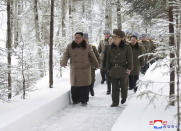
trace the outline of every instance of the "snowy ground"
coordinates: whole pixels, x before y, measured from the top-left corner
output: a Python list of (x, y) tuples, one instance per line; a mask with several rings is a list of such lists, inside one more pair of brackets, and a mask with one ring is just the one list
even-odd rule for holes
[[(122, 113), (114, 125), (111, 131), (157, 131), (155, 130), (164, 131), (176, 131), (178, 126), (177, 122), (176, 113), (176, 106), (168, 106), (169, 100), (169, 73), (168, 75), (169, 70), (168, 66), (167, 66), (163, 64), (168, 63), (166, 59), (164, 61), (163, 59), (161, 66), (153, 70), (156, 65), (156, 63), (153, 64), (148, 70), (144, 77), (141, 78), (142, 81), (144, 81), (144, 84), (141, 84), (138, 91), (134, 97), (134, 98), (129, 101), (127, 107)], [(157, 119), (162, 121), (162, 123), (156, 123)], [(161, 129), (155, 129), (154, 126), (159, 127), (161, 127)], [(141, 97), (138, 98), (136, 97), (141, 95), (141, 94), (145, 94)], [(163, 122), (167, 123), (164, 126)]]
[[(139, 88), (138, 92), (136, 94), (129, 90), (129, 95), (126, 104), (113, 108), (110, 107), (111, 103), (111, 96), (106, 95), (106, 84), (102, 85), (100, 83), (100, 76), (99, 71), (96, 72), (97, 76), (97, 80), (95, 84), (95, 96), (90, 98), (90, 100), (87, 106), (82, 106), (81, 104), (75, 105), (69, 105), (65, 108), (63, 110), (58, 108), (57, 112), (53, 113), (47, 118), (30, 128), (26, 129), (26, 131), (155, 131), (154, 125), (150, 125), (150, 122), (154, 122), (154, 120), (161, 120), (167, 122), (166, 128), (161, 129), (161, 131), (176, 131), (176, 107), (170, 107), (166, 108), (168, 104), (169, 88), (169, 75), (167, 74), (168, 70), (168, 66), (164, 66), (165, 59), (162, 66), (157, 68), (158, 69), (153, 70), (156, 64), (152, 65), (144, 76), (140, 76), (140, 80), (144, 81), (149, 84), (142, 83)], [(13, 99), (12, 103), (0, 103), (1, 108), (0, 109), (0, 128), (2, 124), (6, 125), (13, 120), (9, 116), (12, 118), (17, 118), (29, 111), (34, 109), (42, 104), (46, 103), (57, 96), (57, 97), (64, 93), (70, 89), (69, 76), (69, 71), (66, 69), (63, 74), (64, 77), (60, 79), (56, 77), (55, 84), (55, 88), (51, 89), (48, 88), (48, 77), (44, 78), (37, 83), (38, 90), (29, 94), (27, 99), (23, 101), (17, 97), (17, 99)], [(146, 94), (141, 99), (136, 97), (141, 94)], [(39, 114), (35, 114), (34, 120), (39, 119)], [(57, 103), (52, 106), (47, 108), (57, 107)], [(44, 107), (41, 114), (46, 110)], [(16, 129), (12, 131), (20, 131)], [(59, 105), (62, 103), (58, 101)], [(175, 126), (169, 128), (168, 126)]]
[[(112, 102), (111, 100), (111, 96), (110, 95), (106, 95), (106, 84), (102, 85), (98, 84), (95, 89), (95, 95), (94, 97), (90, 97), (90, 100), (87, 106), (82, 106), (81, 104), (77, 105), (71, 105), (62, 111), (56, 113), (52, 116), (35, 127), (28, 131), (110, 131), (115, 122), (119, 116), (126, 107), (127, 106), (126, 104), (122, 105), (120, 103), (120, 106), (116, 108), (111, 108), (110, 106)], [(129, 100), (132, 96), (133, 95), (129, 95)]]
[[(69, 74), (69, 70), (64, 68), (63, 73), (63, 77), (55, 77), (59, 74), (56, 70), (54, 73), (54, 88), (50, 89), (48, 84), (49, 80), (48, 76), (46, 76), (37, 82), (37, 83), (34, 87), (34, 91), (32, 92), (27, 92), (26, 98), (27, 99), (23, 100), (21, 95), (16, 96), (12, 98), (12, 100), (8, 103), (6, 103), (0, 102), (0, 131), (7, 131), (3, 128), (10, 127), (14, 128), (14, 129), (10, 131), (18, 131), (19, 125), (18, 125), (14, 123), (17, 123), (25, 125), (20, 128), (30, 126), (33, 124), (37, 121), (41, 120), (43, 118), (41, 114), (45, 112), (48, 114), (44, 115), (45, 117), (55, 110), (56, 107), (49, 107), (45, 109), (43, 109), (42, 113), (41, 113), (37, 114), (38, 109), (39, 110), (48, 104), (50, 104), (54, 102), (70, 90)], [(57, 107), (65, 106), (65, 103), (69, 104), (69, 99), (66, 100), (66, 102), (63, 98), (57, 105)], [(27, 118), (25, 121), (24, 117)]]

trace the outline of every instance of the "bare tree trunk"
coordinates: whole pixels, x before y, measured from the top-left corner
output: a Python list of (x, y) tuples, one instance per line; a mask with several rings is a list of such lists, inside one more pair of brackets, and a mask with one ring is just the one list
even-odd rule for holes
[(121, 30), (122, 30), (122, 25), (121, 12), (121, 5), (120, 0), (117, 0), (117, 28)]
[(12, 51), (11, 46), (11, 15), (10, 17), (11, 11), (10, 0), (7, 0), (7, 42), (8, 54), (7, 58), (8, 62), (8, 99), (11, 99), (12, 95), (12, 89), (11, 82), (12, 84), (11, 77), (11, 55)]
[(62, 0), (62, 37), (66, 37), (66, 28), (65, 21), (66, 13), (66, 9), (67, 5), (66, 7), (67, 0)]
[(49, 30), (50, 32), (49, 26), (50, 28), (49, 24), (50, 26), (50, 19), (49, 15), (46, 15), (50, 12), (49, 9), (51, 6), (50, 5), (50, 1), (43, 1), (42, 4), (43, 2), (42, 14), (43, 12), (42, 16), (42, 20), (41, 23), (42, 21), (41, 27), (42, 37), (42, 41), (45, 47), (49, 42), (50, 44), (50, 38), (49, 40), (50, 35), (48, 34), (50, 34)]
[(91, 24), (86, 24), (86, 28), (87, 26), (86, 31), (89, 35), (89, 42), (92, 43), (93, 43), (93, 37), (92, 39), (93, 35), (92, 36), (93, 28), (93, 16), (94, 18), (93, 13), (93, 9), (92, 11), (93, 5), (93, 1), (91, 0), (87, 0), (85, 5), (86, 13), (86, 15), (85, 13), (88, 23), (89, 23)]
[(178, 126), (177, 131), (180, 131), (180, 99), (179, 101), (180, 97), (180, 93), (179, 95), (180, 91), (179, 89), (180, 83), (180, 41), (181, 43), (180, 38), (181, 33), (180, 35), (181, 25), (181, 13), (180, 16), (180, 23), (179, 20), (179, 15), (180, 11), (179, 13), (179, 8), (177, 8), (176, 21), (177, 37), (176, 35), (177, 41), (177, 49), (176, 53), (177, 57), (177, 66), (176, 70), (177, 80), (177, 122)]
[(35, 28), (36, 38), (37, 42), (38, 42), (42, 41), (40, 39), (39, 24), (39, 20), (38, 11), (38, 6), (37, 8), (38, 4), (38, 0), (34, 0), (34, 16), (35, 24)]
[[(170, 105), (174, 105), (174, 101), (173, 100), (175, 92), (175, 75), (174, 60), (173, 60), (175, 57), (173, 50), (171, 53), (170, 51), (170, 98), (171, 102)], [(172, 47), (174, 47), (175, 43), (174, 42), (174, 31), (173, 16), (173, 7), (171, 4), (169, 7), (169, 23), (170, 21), (169, 26), (169, 31), (170, 35), (169, 40), (169, 45)], [(172, 2), (172, 0), (169, 1)]]
[(50, 42), (49, 57), (49, 87), (52, 88), (53, 88), (53, 41), (54, 27), (54, 0), (51, 0), (51, 12), (50, 27)]
[(24, 67), (24, 41), (23, 44), (21, 48), (22, 52), (21, 51), (22, 63), (22, 67), (21, 67), (22, 69), (21, 74), (22, 72), (23, 84), (23, 99), (25, 99), (26, 93), (25, 80)]
[(21, 16), (23, 8), (23, 2), (22, 2), (19, 0), (13, 2), (15, 2), (15, 10), (14, 8), (15, 12), (14, 19), (15, 17), (14, 22), (15, 25), (14, 26), (14, 47), (16, 48), (18, 46), (20, 39), (21, 34), (20, 36), (21, 32)]
[(14, 22), (14, 47), (15, 49), (18, 45), (18, 40), (19, 42), (18, 38), (18, 34), (19, 36), (18, 31), (18, 26), (19, 28), (18, 19), (18, 1), (19, 0), (15, 1), (14, 5), (15, 3), (14, 14), (14, 19), (15, 17)]
[(14, 43), (13, 39), (14, 25), (14, 5), (15, 1), (11, 0), (10, 3), (11, 7), (10, 11), (11, 10), (10, 18), (11, 20), (11, 26), (10, 24), (11, 28), (11, 42), (13, 47), (13, 41)]
[(108, 0), (106, 0), (106, 4), (105, 17), (105, 27), (106, 31), (107, 29), (112, 31), (112, 8), (110, 4), (110, 1)]
[(70, 41), (74, 40), (73, 39), (73, 17), (72, 13), (73, 11), (72, 4), (72, 0), (70, 0), (68, 1), (69, 13), (69, 31), (71, 32), (69, 32), (71, 36), (70, 39), (71, 37)]
[(40, 73), (40, 77), (43, 77), (44, 76), (43, 65), (42, 50), (41, 40), (40, 37), (39, 23), (38, 8), (38, 0), (34, 0), (34, 13), (35, 27), (36, 40), (38, 49), (38, 63), (39, 61), (38, 66)]

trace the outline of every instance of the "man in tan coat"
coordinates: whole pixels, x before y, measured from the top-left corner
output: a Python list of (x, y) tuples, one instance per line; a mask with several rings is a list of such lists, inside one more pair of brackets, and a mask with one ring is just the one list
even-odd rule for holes
[(84, 105), (86, 105), (89, 99), (89, 87), (91, 84), (91, 66), (92, 62), (98, 69), (99, 64), (94, 53), (92, 48), (91, 45), (87, 44), (85, 40), (83, 38), (83, 34), (82, 32), (79, 32), (75, 33), (75, 39), (72, 43), (67, 46), (66, 50), (63, 55), (63, 57), (61, 61), (61, 66), (66, 68), (68, 60), (70, 59), (70, 73), (71, 91), (73, 104), (77, 104), (81, 102)]

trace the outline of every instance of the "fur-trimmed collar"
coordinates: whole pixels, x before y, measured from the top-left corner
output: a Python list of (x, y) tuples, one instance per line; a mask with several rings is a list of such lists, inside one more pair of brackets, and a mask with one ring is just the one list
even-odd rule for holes
[(133, 46), (130, 42), (130, 46), (133, 48), (134, 48), (138, 49), (139, 47), (138, 42), (134, 45)]
[[(125, 41), (121, 41), (119, 47), (120, 48), (126, 47), (125, 46)], [(113, 43), (111, 46), (111, 48), (113, 48), (118, 47)]]
[(83, 40), (82, 43), (78, 44), (74, 41), (73, 41), (71, 45), (73, 49), (76, 48), (86, 48), (87, 46), (87, 44), (85, 40)]

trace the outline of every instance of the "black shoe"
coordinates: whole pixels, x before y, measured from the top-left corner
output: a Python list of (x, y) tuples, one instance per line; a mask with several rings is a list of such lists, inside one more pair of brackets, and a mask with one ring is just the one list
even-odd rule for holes
[(130, 87), (129, 90), (133, 90), (134, 89)]
[(85, 106), (87, 105), (87, 102), (81, 102), (82, 105)]
[(81, 102), (73, 102), (73, 104), (79, 104)]
[(137, 87), (135, 87), (134, 90), (135, 94), (137, 91)]
[(119, 105), (117, 104), (111, 104), (111, 107), (117, 107)]
[(124, 104), (126, 101), (126, 99), (122, 99), (121, 102), (121, 104)]
[(104, 84), (104, 80), (101, 80), (101, 84)]
[(90, 91), (91, 96), (94, 96), (94, 90), (92, 88)]
[(109, 91), (108, 90), (106, 94), (109, 95), (112, 93)]

